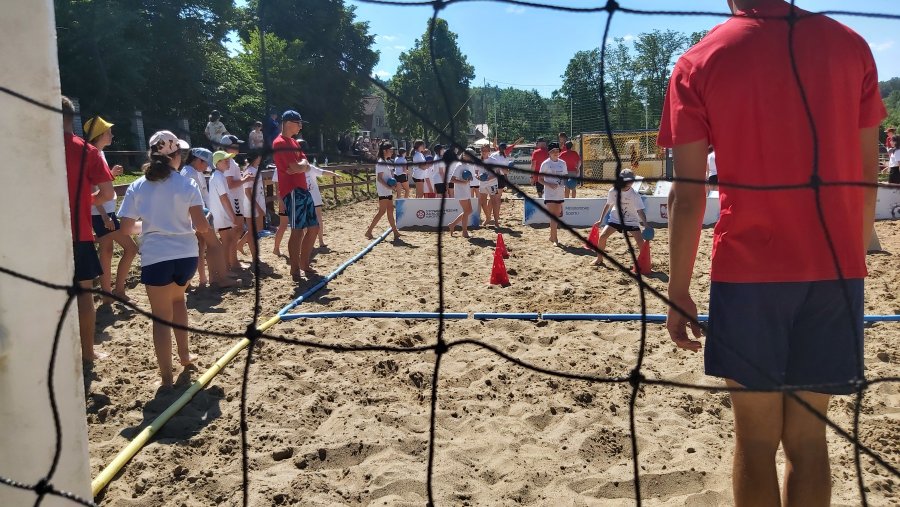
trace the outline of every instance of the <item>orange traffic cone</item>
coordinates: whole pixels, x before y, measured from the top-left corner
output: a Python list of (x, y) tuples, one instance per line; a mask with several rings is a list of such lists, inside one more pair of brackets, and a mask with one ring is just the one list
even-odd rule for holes
[(490, 285), (500, 285), (504, 287), (510, 286), (509, 278), (501, 252), (497, 248), (495, 252), (490, 280)]
[(509, 254), (506, 248), (504, 239), (501, 233), (497, 233), (496, 250), (499, 251), (503, 258), (505, 259), (509, 258)]
[(599, 239), (599, 227), (596, 223), (592, 227), (587, 239), (587, 243), (585, 247), (590, 249), (592, 246), (596, 247), (598, 243)]
[(650, 249), (650, 241), (644, 241), (639, 254), (637, 264), (633, 269), (634, 273), (647, 274), (652, 274), (652, 267)]

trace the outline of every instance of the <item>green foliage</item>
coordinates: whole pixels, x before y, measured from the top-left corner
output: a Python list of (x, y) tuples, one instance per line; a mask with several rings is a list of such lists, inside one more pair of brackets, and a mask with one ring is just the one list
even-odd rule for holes
[[(261, 13), (258, 0), (236, 8), (234, 0), (55, 0), (61, 81), (64, 94), (79, 98), (84, 116), (100, 114), (117, 124), (116, 148), (133, 148), (133, 137), (127, 131), (134, 110), (143, 111), (146, 136), (159, 127), (178, 131), (177, 119), (188, 118), (193, 139), (202, 143), (207, 116), (213, 108), (221, 111), (229, 131), (244, 137), (253, 121), (264, 117), (267, 101), (258, 26), (266, 29), (266, 59), (270, 106), (280, 109), (297, 108), (311, 124), (304, 134), (316, 145), (319, 132), (328, 136), (348, 127), (359, 117), (361, 99), (378, 56), (372, 48), (375, 38), (368, 33), (368, 24), (356, 21), (353, 7), (347, 7), (342, 0), (264, 0)], [(240, 34), (240, 51), (229, 55), (226, 36)]]
[[(388, 97), (386, 108), (389, 123), (396, 136), (408, 139), (422, 138), (430, 142), (437, 140), (444, 142), (450, 141), (438, 136), (433, 130), (426, 128), (423, 123), (404, 103), (409, 105), (447, 133), (456, 132), (456, 142), (465, 142), (465, 135), (469, 122), (469, 110), (465, 107), (469, 98), (469, 85), (474, 76), (474, 70), (457, 46), (457, 35), (450, 30), (445, 20), (437, 18), (432, 26), (430, 21), (423, 36), (415, 41), (414, 47), (400, 55), (400, 64), (397, 72), (390, 81), (388, 87), (399, 100)], [(443, 94), (437, 75), (443, 84)], [(432, 65), (432, 49), (434, 60)]]
[(889, 114), (882, 124), (884, 128), (891, 127), (896, 127), (900, 126), (900, 89), (896, 89), (890, 93), (891, 94), (884, 99), (884, 104)]

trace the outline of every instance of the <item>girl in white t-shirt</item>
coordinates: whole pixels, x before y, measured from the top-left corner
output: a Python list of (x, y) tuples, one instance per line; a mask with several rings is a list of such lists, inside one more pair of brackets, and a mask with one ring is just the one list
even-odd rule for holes
[(542, 163), (539, 170), (539, 180), (544, 186), (543, 197), (545, 206), (551, 214), (549, 239), (552, 244), (559, 245), (557, 233), (558, 227), (558, 221), (555, 217), (561, 217), (565, 193), (564, 183), (568, 173), (565, 161), (559, 158), (560, 149), (559, 144), (554, 142), (548, 145), (549, 158)]
[(407, 165), (407, 160), (405, 156), (406, 151), (403, 147), (397, 149), (397, 156), (394, 160), (393, 177), (397, 182), (393, 190), (398, 200), (402, 191), (403, 194), (403, 198), (409, 198), (410, 190), (408, 179), (409, 179), (409, 169)]
[[(601, 214), (601, 219), (595, 225), (602, 226), (597, 244), (599, 251), (604, 253), (608, 237), (616, 231), (623, 233), (630, 234), (635, 241), (638, 251), (642, 247), (644, 240), (641, 233), (641, 226), (648, 228), (643, 201), (640, 195), (633, 187), (635, 177), (634, 172), (628, 169), (622, 169), (619, 178), (624, 183), (620, 199), (619, 191), (613, 188), (608, 192), (606, 204)], [(597, 266), (604, 265), (603, 255), (599, 252), (597, 258), (592, 264)], [(602, 223), (609, 212), (608, 224)], [(621, 200), (621, 209), (619, 206)]]
[[(278, 214), (279, 222), (274, 239), (273, 254), (277, 256), (281, 256), (280, 247), (283, 237), (287, 229), (288, 223), (288, 219), (285, 207), (283, 201), (280, 199), (276, 199), (278, 207)], [(274, 195), (279, 195), (278, 182), (278, 171), (276, 170), (273, 174), (272, 180), (274, 188)]]
[[(262, 153), (257, 151), (250, 151), (247, 156), (247, 165), (243, 172), (243, 194), (242, 206), (245, 232), (239, 240), (237, 246), (244, 255), (244, 246), (249, 245), (254, 262), (258, 261), (258, 257), (253, 239), (253, 225), (255, 221), (257, 235), (264, 230), (265, 214), (265, 194), (262, 176), (255, 178), (259, 172), (258, 168), (262, 160)], [(254, 186), (257, 192), (254, 198)]]
[[(160, 131), (150, 138), (150, 162), (144, 166), (144, 175), (129, 186), (119, 211), (124, 232), (131, 233), (137, 220), (142, 220), (141, 245), (140, 250), (142, 266), (141, 281), (145, 286), (153, 315), (161, 320), (152, 323), (154, 346), (160, 370), (162, 386), (167, 388), (173, 385), (172, 358), (172, 328), (162, 322), (170, 322), (183, 327), (188, 327), (188, 314), (185, 302), (185, 290), (196, 271), (198, 263), (198, 245), (194, 230), (202, 233), (210, 228), (203, 212), (203, 201), (198, 187), (193, 181), (180, 175), (178, 171), (181, 165), (181, 150), (189, 146), (169, 131)], [(184, 329), (174, 329), (179, 361), (185, 368), (190, 367), (196, 358), (190, 354), (188, 332)]]
[[(196, 232), (198, 243), (198, 266), (199, 284), (204, 287), (208, 282), (215, 287), (224, 288), (236, 285), (234, 281), (229, 278), (222, 244), (211, 227), (205, 232)], [(204, 174), (211, 165), (212, 153), (204, 148), (193, 148), (189, 153), (186, 164), (182, 169), (180, 174), (185, 177), (191, 179), (199, 186), (205, 209), (209, 210), (209, 195), (208, 184)], [(206, 273), (208, 268), (209, 274), (208, 279)], [(206, 216), (211, 219), (211, 214)]]
[(413, 166), (412, 176), (415, 186), (415, 198), (423, 198), (427, 188), (427, 193), (433, 193), (434, 191), (427, 177), (430, 170), (431, 164), (427, 163), (424, 151), (426, 151), (425, 142), (421, 140), (415, 140), (413, 150), (412, 162), (417, 165)]
[[(483, 167), (479, 167), (480, 181), (478, 196), (480, 209), (483, 216), (482, 225), (487, 225), (491, 218), (492, 206), (492, 198), (496, 195), (499, 199), (499, 190), (497, 174), (495, 173), (493, 168)], [(481, 159), (484, 164), (492, 164), (489, 144), (481, 146)], [(496, 226), (499, 227), (498, 223), (495, 219)]]
[(238, 272), (241, 267), (236, 257), (231, 255), (231, 251), (235, 251), (239, 232), (237, 228), (240, 224), (234, 210), (226, 176), (233, 154), (222, 151), (218, 151), (213, 154), (213, 165), (215, 169), (209, 183), (209, 189), (210, 195), (208, 205), (216, 231), (220, 236), (227, 268), (233, 272)]
[(502, 194), (506, 176), (508, 173), (508, 166), (509, 162), (503, 153), (503, 148), (499, 151), (491, 154), (485, 163), (491, 164), (491, 168), (496, 176), (493, 180), (496, 187), (496, 191), (492, 192), (492, 186), (488, 187), (489, 202), (487, 207), (488, 211), (486, 215), (484, 223), (487, 224), (493, 215), (494, 226), (499, 228), (499, 219), (502, 200)]
[(466, 150), (462, 156), (463, 161), (451, 163), (450, 181), (454, 183), (454, 198), (458, 199), (461, 207), (462, 211), (448, 226), (448, 230), (453, 237), (454, 235), (454, 230), (457, 224), (461, 225), (463, 237), (469, 238), (468, 229), (469, 218), (473, 212), (471, 200), (472, 194), (470, 185), (475, 176), (475, 166), (471, 163), (476, 159), (477, 155), (471, 150)]
[(221, 121), (221, 116), (219, 112), (214, 110), (209, 116), (209, 120), (204, 132), (214, 150), (221, 148), (221, 141), (223, 137), (229, 134), (225, 126)]
[(445, 182), (446, 165), (442, 160), (444, 152), (443, 146), (437, 143), (433, 148), (434, 160), (431, 165), (429, 179), (433, 186), (434, 191), (437, 197), (441, 197), (447, 192), (447, 186)]
[(306, 175), (307, 177), (308, 189), (312, 197), (319, 226), (318, 239), (318, 244), (319, 248), (326, 248), (324, 240), (324, 225), (322, 212), (323, 206), (323, 201), (318, 183), (318, 179), (327, 173), (333, 176), (337, 176), (337, 174), (329, 170), (323, 169), (311, 164), (310, 169)]
[(716, 165), (714, 148), (711, 144), (708, 148), (707, 165), (707, 193), (713, 190), (717, 190), (718, 186), (717, 168)]
[(393, 173), (394, 167), (389, 163), (393, 160), (393, 147), (392, 143), (385, 141), (379, 146), (377, 154), (377, 160), (375, 168), (376, 182), (376, 188), (378, 196), (378, 209), (365, 234), (366, 239), (373, 239), (373, 230), (377, 225), (381, 218), (386, 214), (393, 234), (394, 241), (399, 240), (401, 236), (395, 224), (393, 197), (393, 186), (397, 185), (395, 177)]

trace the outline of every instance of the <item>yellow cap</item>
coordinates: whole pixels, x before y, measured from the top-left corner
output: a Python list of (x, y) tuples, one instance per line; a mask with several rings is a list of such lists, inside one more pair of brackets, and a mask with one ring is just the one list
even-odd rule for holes
[(114, 124), (111, 123), (98, 116), (91, 118), (84, 123), (83, 128), (86, 139), (90, 142), (96, 140), (101, 135), (109, 130)]

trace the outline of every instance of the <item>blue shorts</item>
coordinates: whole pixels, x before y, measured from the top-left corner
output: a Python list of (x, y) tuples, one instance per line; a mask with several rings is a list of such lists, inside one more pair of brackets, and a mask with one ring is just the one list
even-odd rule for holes
[(189, 257), (159, 262), (142, 267), (141, 272), (141, 284), (152, 286), (166, 286), (174, 282), (180, 286), (185, 286), (193, 277), (197, 270), (198, 264), (198, 257)]
[(828, 281), (768, 283), (735, 283), (715, 282), (711, 283), (708, 336), (705, 347), (705, 371), (709, 375), (730, 379), (748, 388), (767, 389), (790, 385), (847, 384), (843, 385), (807, 389), (814, 392), (830, 394), (848, 394), (855, 391), (850, 381), (863, 379), (863, 279), (845, 280), (847, 291), (846, 296), (839, 280)]
[[(111, 232), (113, 232), (106, 228), (101, 215), (92, 215), (92, 226), (96, 237), (100, 238)], [(115, 213), (107, 213), (114, 225), (114, 230), (120, 230), (120, 223)]]
[(75, 241), (73, 245), (74, 274), (76, 282), (92, 280), (100, 276), (103, 272), (96, 249), (93, 241)]
[(319, 226), (316, 215), (314, 202), (311, 193), (307, 190), (296, 187), (291, 193), (284, 197), (283, 201), (287, 212), (289, 227), (293, 229), (299, 229)]

